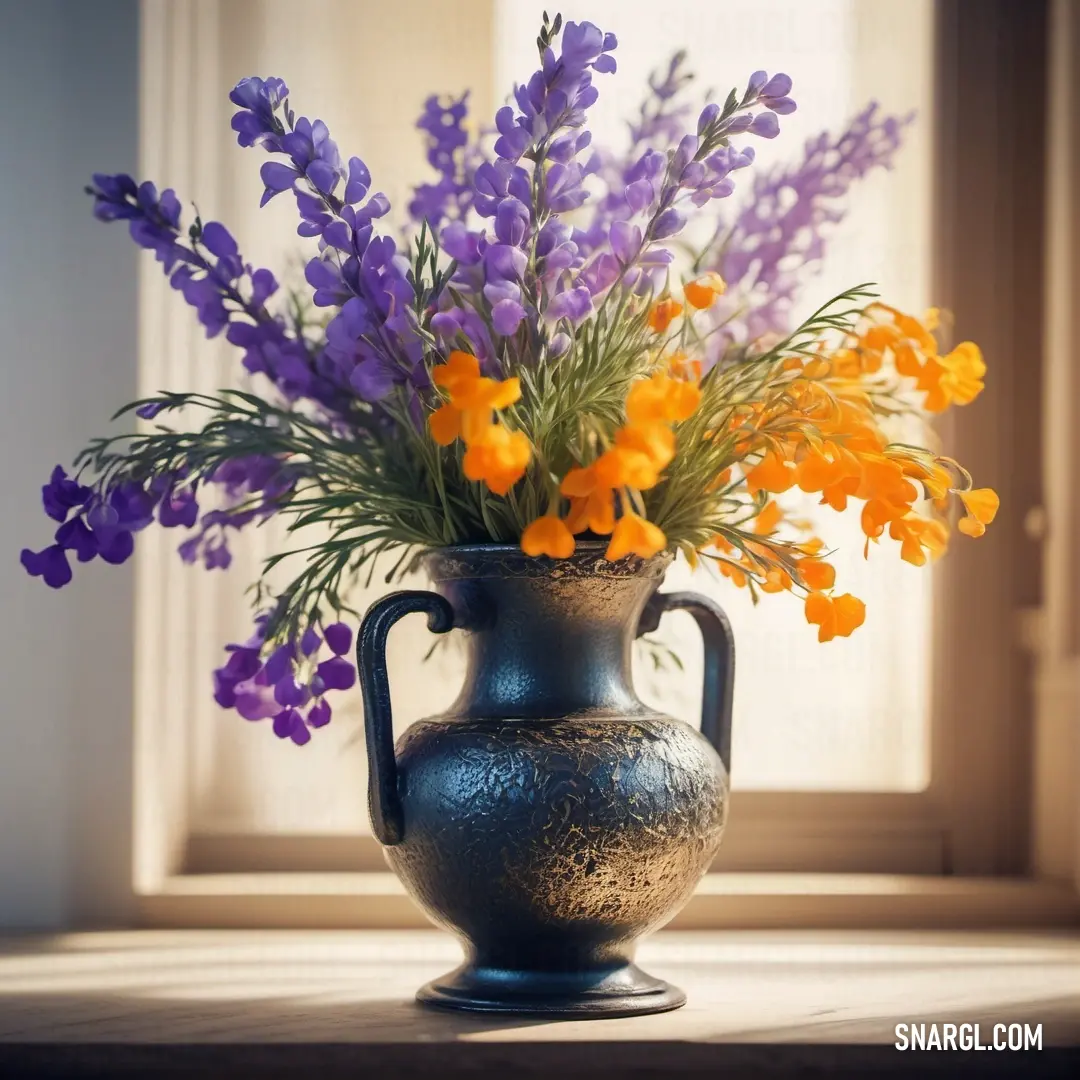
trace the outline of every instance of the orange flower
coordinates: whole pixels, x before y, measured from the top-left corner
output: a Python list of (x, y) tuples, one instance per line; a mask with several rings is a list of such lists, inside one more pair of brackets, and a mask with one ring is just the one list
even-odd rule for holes
[(729, 579), (737, 587), (741, 588), (746, 587), (748, 580), (748, 576), (744, 570), (727, 562), (720, 562), (719, 567), (720, 573)]
[(786, 491), (794, 485), (796, 478), (796, 469), (793, 463), (783, 460), (773, 451), (768, 451), (760, 462), (749, 471), (746, 476), (747, 487), (752, 494), (758, 490), (763, 490), (776, 494)]
[(634, 513), (627, 510), (615, 525), (605, 556), (608, 561), (615, 561), (633, 553), (643, 558), (650, 558), (664, 549), (667, 543), (666, 536), (656, 525)]
[(782, 512), (778, 503), (774, 500), (770, 500), (758, 515), (755, 521), (754, 530), (758, 535), (768, 535), (774, 532), (782, 519)]
[(456, 388), (480, 377), (480, 364), (478, 358), (459, 350), (454, 350), (450, 355), (445, 364), (434, 367), (432, 371), (432, 377), (435, 385), (446, 388), (452, 395)]
[(504, 496), (523, 475), (531, 458), (531, 446), (526, 436), (520, 432), (512, 432), (502, 425), (491, 425), (485, 437), (469, 445), (463, 459), (463, 470), (468, 479), (485, 483), (493, 493)]
[(819, 559), (804, 559), (799, 564), (799, 576), (801, 581), (808, 589), (817, 592), (832, 588), (835, 582), (835, 569), (829, 564)]
[(726, 290), (726, 284), (719, 274), (711, 271), (684, 286), (684, 295), (688, 303), (696, 309), (705, 309), (711, 306), (719, 296), (723, 295)]
[(809, 593), (805, 603), (805, 616), (808, 622), (819, 627), (818, 641), (824, 643), (838, 636), (847, 637), (865, 621), (865, 603), (850, 594), (844, 594), (838, 597), (830, 597), (819, 591)]
[(524, 531), (521, 538), (521, 547), (525, 554), (532, 556), (546, 555), (554, 558), (561, 559), (570, 557), (575, 549), (575, 540), (566, 523), (557, 516), (549, 514), (535, 519)]
[(435, 410), (428, 418), (429, 428), (433, 439), (441, 446), (447, 446), (453, 443), (461, 433), (462, 412), (448, 402)]
[(932, 412), (942, 412), (951, 404), (965, 405), (971, 402), (984, 388), (983, 377), (987, 371), (980, 349), (972, 341), (959, 343), (947, 356), (928, 358), (917, 381), (917, 388), (926, 392), (924, 407)]
[(597, 487), (597, 483), (594, 469), (590, 467), (586, 468), (577, 467), (570, 470), (563, 479), (560, 485), (560, 493), (568, 497), (582, 497), (591, 495)]
[(656, 485), (659, 481), (660, 471), (655, 462), (645, 453), (620, 447), (615, 447), (601, 455), (594, 464), (593, 468), (598, 486), (611, 490), (627, 486), (642, 490), (646, 490)]
[(666, 331), (672, 321), (682, 313), (683, 309), (682, 304), (669, 297), (658, 301), (653, 306), (648, 317), (649, 326), (658, 333), (662, 333)]
[(495, 412), (517, 402), (521, 394), (520, 382), (516, 377), (500, 381), (481, 376), (479, 359), (462, 351), (453, 351), (445, 364), (434, 367), (432, 373), (433, 383), (449, 392), (450, 401), (442, 405), (428, 417), (429, 430), (435, 442), (442, 446), (448, 446), (460, 437), (467, 447), (462, 464), (467, 479), (482, 481), (496, 494), (505, 495), (523, 474), (531, 458), (531, 445), (522, 432), (512, 432), (495, 421)]
[(700, 402), (701, 391), (695, 382), (673, 378), (667, 372), (659, 372), (647, 378), (633, 383), (626, 396), (626, 416), (631, 423), (680, 422), (691, 417)]
[(484, 377), (463, 381), (457, 383), (455, 389), (451, 391), (451, 401), (455, 406), (463, 411), (497, 410), (505, 408), (519, 400), (521, 393), (519, 379), (515, 377), (500, 381)]
[(669, 427), (660, 423), (631, 423), (618, 430), (615, 437), (616, 446), (622, 449), (644, 454), (659, 471), (670, 463), (675, 453), (675, 435)]
[(762, 592), (769, 593), (775, 593), (790, 590), (793, 584), (790, 575), (780, 567), (772, 567), (766, 572), (764, 581), (759, 586)]
[(615, 527), (614, 499), (611, 490), (597, 489), (586, 496), (575, 496), (570, 498), (570, 511), (566, 520), (567, 526), (574, 535), (587, 529), (598, 535), (609, 535)]
[(811, 448), (799, 462), (796, 469), (796, 480), (800, 489), (809, 493), (817, 492), (838, 483), (846, 477), (851, 475), (860, 476), (862, 471), (853, 455), (844, 456), (834, 443), (827, 442), (822, 449)]
[(931, 558), (938, 558), (947, 548), (948, 532), (944, 525), (939, 521), (920, 518), (916, 515), (909, 515), (892, 521), (889, 527), (889, 533), (892, 538), (901, 542), (901, 559), (917, 566), (925, 565), (928, 551)]
[(872, 498), (864, 505), (861, 517), (861, 526), (864, 533), (868, 538), (875, 538), (880, 537), (889, 523), (903, 516), (908, 510), (907, 505), (897, 505), (880, 498)]
[(712, 492), (717, 491), (728, 486), (731, 480), (731, 467), (729, 466), (717, 474), (709, 483), (706, 488), (706, 492)]
[(971, 537), (978, 537), (984, 534), (986, 528), (994, 519), (1000, 504), (998, 495), (990, 487), (957, 492), (967, 511), (967, 515), (958, 522), (957, 526), (960, 531)]

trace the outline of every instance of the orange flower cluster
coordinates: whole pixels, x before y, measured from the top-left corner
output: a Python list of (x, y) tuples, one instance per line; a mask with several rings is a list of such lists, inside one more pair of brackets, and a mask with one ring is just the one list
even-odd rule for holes
[[(923, 322), (881, 304), (868, 309), (869, 325), (829, 357), (787, 360), (782, 367), (793, 377), (771, 401), (750, 404), (731, 424), (743, 433), (736, 449), (754, 462), (743, 472), (748, 493), (780, 494), (794, 488), (820, 495), (821, 503), (844, 512), (850, 498), (862, 499), (861, 524), (868, 548), (886, 533), (899, 543), (901, 559), (919, 567), (946, 551), (949, 529), (940, 518), (917, 514), (914, 504), (927, 497), (940, 512), (947, 508), (950, 494), (958, 496), (967, 511), (957, 527), (968, 536), (980, 536), (998, 511), (998, 497), (991, 489), (958, 489), (951, 468), (932, 454), (889, 443), (871, 401), (858, 381), (884, 371), (888, 359), (896, 373), (925, 394), (925, 408), (932, 412), (973, 400), (983, 387), (984, 364), (977, 346), (967, 341), (943, 356), (931, 331), (937, 323), (934, 312)], [(799, 585), (807, 590), (806, 618), (819, 628), (820, 641), (848, 635), (864, 621), (865, 605), (850, 594), (832, 596), (836, 571), (824, 562), (805, 546), (792, 574), (776, 564), (762, 574), (760, 565), (719, 536), (713, 544), (727, 557), (720, 570), (739, 586), (755, 575), (762, 592), (784, 591)], [(777, 503), (770, 499), (759, 512), (754, 523), (755, 535), (770, 536), (783, 518)], [(769, 561), (769, 550), (747, 539), (745, 548)]]
[[(552, 513), (534, 520), (524, 531), (521, 546), (527, 554), (566, 558), (574, 551), (573, 535), (589, 530), (599, 535), (611, 535), (605, 558), (613, 561), (633, 553), (647, 559), (661, 551), (668, 542), (662, 530), (631, 509), (629, 494), (654, 487), (675, 454), (675, 434), (671, 425), (687, 419), (696, 410), (701, 398), (696, 369), (675, 358), (667, 368), (632, 384), (626, 398), (627, 422), (615, 432), (614, 445), (602, 453), (590, 466), (570, 469), (560, 484), (559, 493), (568, 499), (571, 506), (565, 520)], [(620, 501), (622, 513), (616, 520), (616, 497)]]
[[(709, 431), (684, 453), (714, 454), (718, 473), (690, 470), (702, 497), (702, 521), (715, 520), (718, 533), (697, 552), (709, 554), (734, 584), (768, 593), (795, 592), (804, 598), (804, 614), (822, 642), (848, 636), (865, 621), (865, 604), (855, 596), (836, 591), (836, 572), (809, 523), (787, 518), (777, 496), (794, 489), (819, 496), (821, 503), (841, 513), (858, 499), (866, 552), (886, 535), (897, 542), (901, 559), (919, 567), (944, 553), (950, 535), (943, 516), (954, 496), (965, 508), (957, 528), (968, 536), (981, 536), (998, 512), (998, 497), (990, 488), (971, 489), (969, 476), (954, 462), (917, 447), (891, 442), (882, 425), (886, 415), (968, 404), (981, 392), (986, 368), (978, 347), (967, 341), (942, 354), (936, 338), (937, 312), (920, 319), (875, 302), (836, 349), (819, 344), (811, 355), (760, 356), (761, 368), (724, 369), (709, 384)], [(550, 496), (550, 510), (523, 529), (520, 545), (529, 556), (570, 557), (582, 532), (609, 537), (605, 558), (652, 557), (670, 544), (661, 526), (646, 519), (641, 494), (657, 486), (676, 453), (676, 427), (699, 411), (703, 396), (700, 365), (677, 352), (653, 373), (630, 384), (625, 401), (625, 423), (602, 436), (601, 451), (592, 463), (570, 469)], [(506, 428), (497, 414), (520, 399), (519, 380), (484, 378), (476, 357), (456, 351), (432, 376), (448, 397), (429, 419), (432, 436), (444, 447), (462, 438), (464, 475), (503, 495), (524, 475), (533, 449), (523, 433)], [(688, 320), (673, 335), (685, 343), (690, 319), (725, 293), (720, 275), (708, 272), (685, 284), (680, 297), (664, 295), (647, 310), (648, 329), (665, 336), (677, 319)], [(691, 556), (687, 536), (701, 537), (676, 514), (683, 530), (671, 539)]]
[(933, 308), (922, 321), (883, 304), (873, 304), (866, 312), (871, 324), (850, 343), (832, 356), (832, 373), (839, 378), (852, 379), (864, 374), (877, 374), (889, 356), (898, 375), (915, 379), (915, 388), (925, 394), (924, 406), (929, 412), (940, 413), (953, 404), (969, 404), (983, 389), (986, 366), (978, 346), (969, 341), (962, 342), (945, 355), (940, 355), (932, 331), (937, 327), (938, 313)]
[(462, 351), (453, 351), (445, 364), (433, 368), (433, 382), (448, 393), (450, 399), (429, 416), (429, 428), (434, 440), (441, 446), (448, 446), (460, 437), (466, 446), (462, 468), (468, 480), (483, 481), (495, 494), (505, 495), (523, 475), (531, 459), (531, 448), (528, 438), (520, 431), (511, 431), (497, 420), (496, 411), (509, 407), (521, 397), (520, 384), (517, 377), (499, 381), (481, 375), (479, 359)]

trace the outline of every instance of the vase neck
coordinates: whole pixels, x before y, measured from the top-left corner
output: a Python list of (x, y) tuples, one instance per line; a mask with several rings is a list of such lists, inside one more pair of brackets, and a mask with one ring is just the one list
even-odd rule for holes
[(606, 576), (571, 573), (561, 576), (477, 576), (438, 581), (436, 586), (453, 604), (459, 623), (467, 629), (468, 664), (464, 687), (452, 713), (468, 718), (551, 719), (580, 714), (634, 715), (645, 710), (634, 690), (631, 673), (632, 648), (642, 609), (660, 579), (654, 574)]

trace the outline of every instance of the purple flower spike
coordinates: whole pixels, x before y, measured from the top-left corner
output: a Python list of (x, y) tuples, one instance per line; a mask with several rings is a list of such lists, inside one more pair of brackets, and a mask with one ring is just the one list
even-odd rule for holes
[(326, 689), (337, 690), (348, 690), (354, 685), (356, 678), (356, 671), (351, 663), (340, 656), (336, 656), (318, 665), (317, 674), (322, 681)]
[(350, 627), (343, 623), (338, 622), (325, 627), (324, 634), (327, 645), (336, 656), (343, 656), (349, 652), (352, 644), (352, 631)]

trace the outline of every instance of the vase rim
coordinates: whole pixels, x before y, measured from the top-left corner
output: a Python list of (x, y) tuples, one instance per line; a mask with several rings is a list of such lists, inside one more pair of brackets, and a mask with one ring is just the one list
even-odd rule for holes
[(526, 555), (517, 544), (480, 543), (455, 545), (429, 549), (421, 557), (421, 562), (433, 581), (495, 577), (566, 578), (583, 577), (632, 578), (661, 578), (675, 556), (666, 551), (647, 559), (631, 555), (611, 563), (604, 558), (608, 540), (584, 540), (577, 543), (574, 554), (565, 559)]

